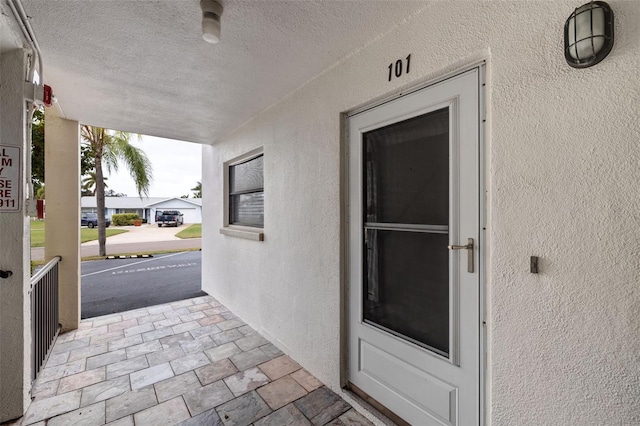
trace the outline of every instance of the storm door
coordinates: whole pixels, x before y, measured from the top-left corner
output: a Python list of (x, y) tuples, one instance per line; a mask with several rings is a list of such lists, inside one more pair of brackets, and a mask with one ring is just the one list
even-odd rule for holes
[(471, 425), (479, 423), (479, 354), (480, 350), (479, 263), (479, 70), (475, 69), (350, 117), (349, 126), (349, 328), (348, 381), (352, 387), (411, 424)]

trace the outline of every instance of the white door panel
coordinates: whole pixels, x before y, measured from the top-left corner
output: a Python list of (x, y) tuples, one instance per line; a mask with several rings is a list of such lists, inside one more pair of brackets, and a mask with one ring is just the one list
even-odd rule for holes
[[(349, 122), (349, 342), (348, 380), (390, 410), (412, 424), (472, 425), (480, 422), (480, 286), (479, 261), (480, 205), (479, 180), (479, 68), (462, 74), (350, 117)], [(466, 245), (468, 239), (473, 239), (472, 257), (467, 250), (448, 250), (447, 245)]]

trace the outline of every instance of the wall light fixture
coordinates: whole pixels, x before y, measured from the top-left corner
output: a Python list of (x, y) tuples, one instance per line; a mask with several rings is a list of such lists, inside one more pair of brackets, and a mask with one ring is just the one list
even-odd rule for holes
[(593, 1), (575, 9), (566, 21), (564, 29), (564, 50), (567, 63), (574, 68), (584, 68), (592, 66), (603, 60), (612, 49), (614, 41), (614, 15), (610, 6), (605, 1)]

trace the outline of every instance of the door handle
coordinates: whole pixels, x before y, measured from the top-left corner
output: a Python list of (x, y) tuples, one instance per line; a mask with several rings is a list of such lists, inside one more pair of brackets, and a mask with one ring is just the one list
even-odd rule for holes
[(474, 273), (474, 254), (473, 256), (474, 248), (474, 241), (472, 238), (468, 238), (468, 245), (451, 245), (447, 246), (449, 250), (467, 250), (467, 259), (468, 265), (467, 269), (469, 273)]

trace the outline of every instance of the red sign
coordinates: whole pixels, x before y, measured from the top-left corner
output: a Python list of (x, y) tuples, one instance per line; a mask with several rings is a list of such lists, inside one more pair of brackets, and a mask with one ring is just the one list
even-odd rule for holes
[(46, 107), (50, 107), (52, 104), (52, 89), (49, 85), (44, 85), (43, 102)]

